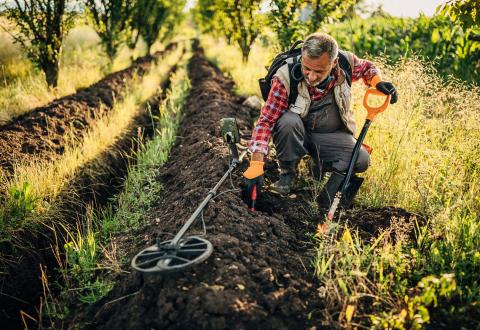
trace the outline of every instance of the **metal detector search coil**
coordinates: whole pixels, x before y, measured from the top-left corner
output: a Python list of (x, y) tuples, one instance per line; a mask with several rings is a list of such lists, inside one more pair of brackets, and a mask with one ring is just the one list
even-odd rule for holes
[(201, 262), (207, 259), (213, 251), (213, 246), (208, 240), (195, 236), (190, 236), (185, 238), (180, 239), (176, 245), (172, 244), (172, 240), (157, 243), (143, 250), (134, 257), (131, 263), (132, 267), (138, 271), (147, 273), (164, 272), (170, 272), (179, 270)]

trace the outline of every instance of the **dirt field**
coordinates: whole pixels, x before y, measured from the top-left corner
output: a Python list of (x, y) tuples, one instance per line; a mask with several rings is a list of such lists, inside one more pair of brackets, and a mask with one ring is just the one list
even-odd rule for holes
[[(322, 311), (325, 306), (318, 290), (319, 284), (315, 279), (311, 261), (314, 251), (314, 244), (306, 234), (314, 231), (318, 219), (311, 218), (305, 210), (305, 200), (310, 197), (308, 192), (301, 192), (294, 198), (285, 198), (266, 193), (261, 196), (258, 212), (249, 212), (237, 191), (221, 195), (209, 204), (204, 213), (208, 240), (214, 245), (214, 252), (205, 262), (179, 273), (164, 275), (142, 275), (124, 264), (128, 274), (118, 275), (113, 291), (105, 299), (88, 309), (77, 307), (77, 312), (70, 325), (98, 329), (189, 329), (248, 329), (252, 328), (273, 329), (303, 329), (323, 326)], [(255, 111), (241, 105), (243, 100), (232, 93), (232, 83), (198, 51), (188, 65), (192, 88), (184, 113), (179, 139), (171, 154), (170, 159), (158, 178), (165, 188), (158, 204), (147, 216), (147, 225), (139, 231), (114, 237), (120, 249), (129, 251), (129, 259), (144, 248), (153, 244), (160, 232), (176, 233), (228, 168), (227, 149), (219, 135), (218, 121), (224, 117), (236, 117), (243, 135), (250, 133)], [(347, 212), (343, 220), (357, 225), (364, 235), (368, 236), (389, 225), (393, 216), (408, 217), (408, 213), (400, 209), (387, 208), (375, 210), (357, 210)], [(232, 177), (236, 188), (241, 184), (241, 174), (247, 165), (245, 161)], [(267, 182), (276, 177), (275, 163), (267, 161)], [(198, 219), (190, 233), (201, 234), (201, 223)], [(226, 182), (220, 192), (231, 188)], [(161, 240), (169, 239), (169, 235), (160, 235)]]
[[(115, 101), (119, 99), (129, 80), (136, 76), (141, 77), (149, 68), (152, 62), (162, 57), (164, 52), (158, 52), (154, 56), (141, 58), (128, 68), (111, 74), (91, 86), (81, 89), (74, 94), (60, 98), (45, 106), (35, 109), (28, 113), (14, 119), (10, 123), (0, 126), (0, 167), (11, 173), (13, 170), (14, 162), (22, 164), (41, 159), (52, 159), (59, 154), (63, 154), (67, 143), (81, 143), (82, 133), (86, 131), (92, 123), (111, 109)], [(165, 52), (169, 51), (176, 45), (170, 45)]]
[[(22, 310), (31, 315), (36, 315), (40, 297), (43, 293), (39, 266), (43, 264), (52, 283), (59, 277), (54, 270), (58, 266), (52, 251), (52, 246), (63, 243), (55, 241), (62, 237), (55, 237), (51, 228), (56, 228), (57, 232), (62, 232), (61, 225), (66, 225), (65, 220), (75, 221), (84, 217), (87, 204), (97, 208), (107, 203), (109, 199), (121, 189), (123, 180), (128, 165), (134, 161), (130, 157), (136, 150), (140, 130), (144, 136), (141, 140), (147, 139), (153, 132), (149, 110), (154, 116), (159, 111), (158, 107), (161, 99), (165, 97), (164, 93), (168, 87), (170, 80), (166, 80), (161, 87), (162, 93), (155, 95), (144, 104), (143, 109), (133, 120), (130, 126), (109, 150), (106, 150), (95, 159), (83, 166), (60, 194), (55, 203), (57, 209), (64, 209), (61, 213), (62, 218), (37, 228), (27, 227), (15, 233), (9, 242), (0, 242), (0, 268), (2, 272), (0, 279), (0, 317), (3, 321), (3, 326), (9, 329), (18, 329), (21, 325), (18, 312)], [(80, 117), (92, 120), (97, 117), (96, 111), (109, 111), (99, 95), (109, 95), (108, 88), (114, 86), (114, 93), (118, 93), (125, 88), (125, 82), (136, 72), (147, 73), (151, 61), (161, 59), (162, 54), (160, 53), (150, 60), (144, 59), (130, 68), (108, 77), (95, 85), (105, 86), (99, 89), (93, 86), (67, 98), (74, 100), (79, 110), (87, 106), (87, 100), (95, 100), (90, 107), (85, 109), (91, 116), (77, 112)], [(37, 120), (36, 126), (40, 131), (45, 128), (42, 124), (42, 119), (38, 124), (38, 113), (46, 114), (46, 112), (35, 112), (23, 117), (8, 126), (11, 127), (23, 127), (22, 131), (28, 134), (27, 125)], [(47, 106), (49, 115), (70, 111), (65, 99), (58, 100), (60, 107), (53, 104)], [(34, 161), (41, 157), (51, 157), (50, 150), (33, 155), (22, 154), (27, 161)], [(13, 135), (14, 130), (3, 127), (3, 131)], [(63, 122), (57, 118), (59, 125), (67, 125), (69, 121)], [(37, 141), (37, 146), (43, 147), (45, 141)], [(174, 72), (177, 67), (173, 67), (169, 73)], [(64, 120), (72, 117), (66, 116)]]

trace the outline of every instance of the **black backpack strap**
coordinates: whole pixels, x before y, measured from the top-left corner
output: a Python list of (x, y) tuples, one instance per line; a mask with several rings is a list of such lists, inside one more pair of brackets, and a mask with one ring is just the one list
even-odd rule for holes
[(346, 52), (342, 50), (339, 50), (338, 56), (339, 60), (339, 65), (341, 69), (345, 72), (348, 85), (351, 86), (352, 82), (352, 77), (353, 73), (352, 68), (348, 60)]
[(293, 62), (288, 64), (288, 68), (290, 83), (290, 88), (288, 100), (288, 104), (289, 106), (295, 102), (298, 96), (298, 86), (303, 77), (298, 56), (297, 56), (293, 58)]

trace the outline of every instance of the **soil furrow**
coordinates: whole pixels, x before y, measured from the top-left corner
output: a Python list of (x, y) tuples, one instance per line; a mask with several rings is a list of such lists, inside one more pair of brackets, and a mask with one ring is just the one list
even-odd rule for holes
[[(64, 232), (62, 225), (69, 226), (74, 226), (77, 220), (81, 223), (86, 214), (87, 206), (95, 210), (103, 206), (117, 193), (122, 189), (122, 184), (129, 165), (134, 164), (135, 159), (131, 156), (138, 151), (138, 142), (148, 140), (153, 134), (154, 130), (150, 115), (159, 115), (159, 104), (165, 97), (170, 82), (168, 78), (161, 86), (162, 93), (155, 95), (142, 105), (142, 109), (134, 119), (129, 127), (110, 148), (82, 167), (54, 203), (57, 217), (61, 215), (62, 221), (57, 220), (33, 230), (29, 229), (16, 234), (11, 242), (5, 242), (0, 245), (2, 260), (12, 260), (6, 264), (2, 262), (2, 275), (0, 279), (0, 314), (4, 320), (3, 326), (9, 329), (18, 329), (21, 325), (18, 312), (22, 310), (31, 315), (36, 315), (39, 301), (43, 291), (41, 282), (39, 264), (44, 266), (52, 284), (60, 278), (55, 269), (59, 266), (51, 248), (56, 245), (62, 247), (64, 238), (56, 235)], [(176, 71), (176, 65), (170, 70), (169, 77)], [(68, 220), (73, 223), (64, 222)], [(48, 215), (43, 216), (48, 219)]]
[[(119, 284), (110, 296), (99, 304), (94, 312), (93, 327), (106, 329), (117, 328), (163, 328), (182, 329), (186, 327), (211, 329), (228, 328), (289, 328), (307, 324), (307, 312), (319, 308), (322, 302), (314, 298), (313, 274), (308, 261), (311, 256), (306, 240), (300, 227), (290, 228), (281, 214), (253, 213), (248, 211), (237, 192), (220, 196), (208, 206), (205, 212), (208, 238), (214, 246), (214, 254), (205, 262), (180, 274), (143, 276), (135, 271), (117, 280)], [(165, 188), (160, 204), (150, 214), (151, 224), (137, 234), (145, 240), (126, 237), (124, 244), (130, 245), (131, 257), (141, 249), (153, 243), (158, 232), (176, 232), (227, 169), (227, 149), (219, 137), (218, 124), (222, 117), (235, 117), (244, 133), (251, 129), (252, 120), (249, 109), (241, 106), (241, 100), (232, 93), (233, 83), (224, 77), (222, 73), (205, 59), (202, 53), (197, 52), (188, 65), (192, 88), (185, 110), (179, 142), (172, 152), (169, 162), (161, 171), (160, 179)], [(239, 171), (232, 177), (237, 185), (241, 180)], [(108, 302), (135, 293), (116, 304)]]
[(81, 143), (82, 134), (99, 118), (109, 111), (113, 106), (114, 102), (120, 99), (129, 81), (135, 76), (141, 77), (147, 72), (153, 61), (157, 61), (170, 51), (176, 48), (176, 44), (170, 44), (165, 51), (155, 53), (153, 56), (143, 57), (136, 60), (133, 65), (126, 69), (110, 74), (98, 82), (88, 87), (80, 89), (74, 94), (60, 98), (45, 106), (37, 108), (0, 127), (0, 168), (11, 174), (14, 170), (14, 164), (26, 164), (35, 160), (50, 160), (63, 153), (67, 143)]

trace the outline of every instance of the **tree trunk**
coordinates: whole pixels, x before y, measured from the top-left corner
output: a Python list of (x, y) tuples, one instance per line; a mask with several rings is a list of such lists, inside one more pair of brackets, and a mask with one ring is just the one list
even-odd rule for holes
[(110, 65), (113, 66), (113, 62), (116, 54), (116, 49), (114, 43), (115, 42), (111, 39), (114, 38), (110, 36), (110, 37), (106, 42), (106, 53), (109, 59)]
[(241, 42), (240, 41), (240, 46), (242, 54), (242, 60), (245, 65), (248, 61), (249, 54), (251, 49), (250, 48), (250, 47), (246, 45)]
[(48, 87), (53, 88), (57, 87), (58, 81), (59, 69), (59, 65), (57, 60), (56, 62), (52, 63), (48, 63), (42, 68), (45, 74)]
[(153, 44), (154, 43), (149, 43), (151, 42), (147, 43), (147, 54), (145, 55), (150, 56), (151, 56), (151, 48)]

